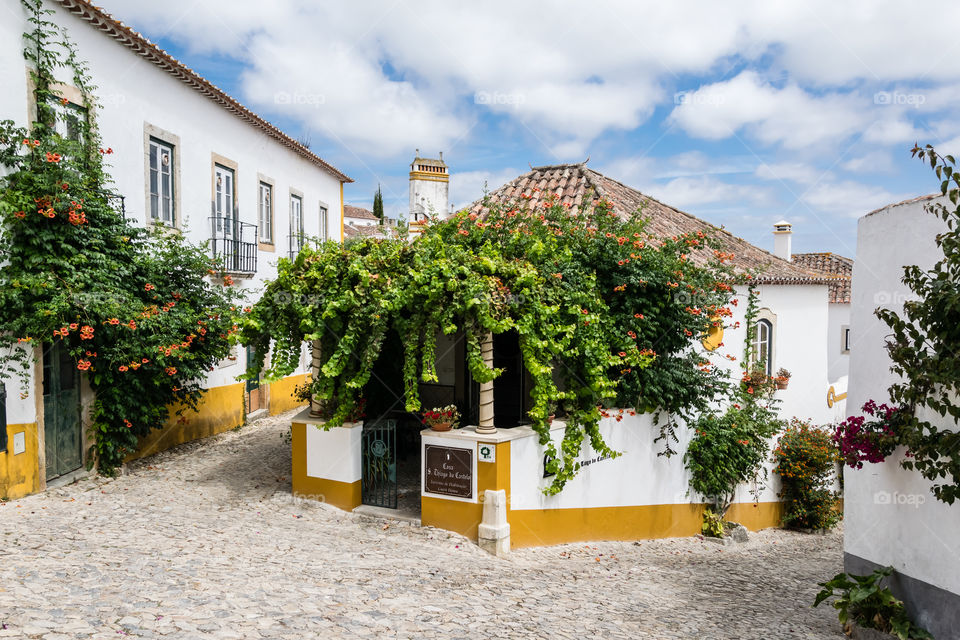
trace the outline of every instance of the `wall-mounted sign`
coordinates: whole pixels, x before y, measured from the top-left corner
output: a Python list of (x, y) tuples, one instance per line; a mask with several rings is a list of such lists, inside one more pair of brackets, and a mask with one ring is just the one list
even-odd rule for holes
[(496, 462), (496, 445), (488, 443), (478, 443), (478, 460), (482, 462)]
[(460, 498), (473, 499), (473, 451), (469, 449), (431, 445), (425, 445), (424, 458), (424, 488), (426, 492)]
[(16, 455), (24, 453), (26, 449), (25, 444), (25, 432), (20, 432), (14, 433), (13, 446), (13, 454)]

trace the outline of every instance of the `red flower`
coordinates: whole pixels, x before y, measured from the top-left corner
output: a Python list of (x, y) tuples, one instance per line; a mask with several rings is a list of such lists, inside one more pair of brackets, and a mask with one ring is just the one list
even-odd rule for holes
[(129, 369), (128, 368), (126, 365), (122, 365), (118, 367), (118, 370), (121, 372), (125, 372)]
[(119, 325), (120, 323), (119, 319), (117, 318), (112, 318), (107, 321), (110, 325)]
[(149, 283), (147, 283), (144, 288), (146, 292), (147, 291), (150, 291), (155, 289), (155, 286)]
[(82, 359), (78, 361), (77, 368), (83, 371), (90, 370), (91, 364), (88, 360)]

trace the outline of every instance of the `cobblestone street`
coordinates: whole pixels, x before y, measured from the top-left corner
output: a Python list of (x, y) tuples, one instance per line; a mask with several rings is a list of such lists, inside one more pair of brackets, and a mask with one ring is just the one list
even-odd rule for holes
[(808, 536), (772, 530), (753, 535), (747, 544), (725, 547), (691, 538), (631, 543), (610, 542), (518, 550), (505, 560), (489, 556), (465, 539), (442, 531), (370, 519), (290, 497), (289, 413), (131, 464), (126, 475), (113, 480), (89, 479), (0, 506), (0, 637), (23, 638), (308, 638), (618, 638), (841, 638), (833, 609), (810, 607), (819, 582), (841, 571), (841, 535)]

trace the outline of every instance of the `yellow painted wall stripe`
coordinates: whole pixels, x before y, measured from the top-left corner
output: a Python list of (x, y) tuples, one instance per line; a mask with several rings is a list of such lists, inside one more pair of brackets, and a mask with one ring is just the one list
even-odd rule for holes
[[(39, 444), (37, 423), (7, 424), (7, 448), (5, 452), (0, 452), (0, 499), (16, 499), (40, 490), (39, 459)], [(14, 434), (24, 432), (25, 451), (14, 456), (13, 449)]]
[(312, 477), (307, 475), (306, 436), (307, 424), (295, 421), (292, 425), (292, 493), (299, 497), (325, 502), (347, 511), (351, 511), (361, 504), (361, 484), (360, 480), (350, 483)]

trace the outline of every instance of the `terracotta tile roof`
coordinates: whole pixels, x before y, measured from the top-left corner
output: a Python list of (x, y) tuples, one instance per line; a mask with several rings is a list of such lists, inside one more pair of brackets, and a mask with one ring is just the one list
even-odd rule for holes
[(369, 237), (376, 238), (387, 238), (387, 231), (394, 232), (392, 227), (385, 230), (378, 225), (354, 225), (350, 223), (346, 223), (343, 228), (345, 238)]
[(830, 284), (830, 303), (851, 303), (851, 279), (854, 260), (831, 252), (803, 253), (795, 254), (791, 257), (794, 263), (806, 269), (829, 276), (833, 278)]
[(255, 127), (307, 160), (327, 171), (342, 182), (353, 182), (353, 180), (312, 152), (307, 148), (247, 108), (223, 91), (177, 60), (139, 33), (128, 27), (99, 8), (83, 0), (53, 0), (72, 14), (105, 34), (156, 66), (169, 73), (191, 88), (200, 93), (246, 122)]
[(344, 217), (347, 218), (373, 220), (377, 220), (376, 216), (370, 211), (364, 208), (350, 205), (344, 205)]
[[(587, 198), (606, 197), (620, 215), (627, 215), (641, 208), (648, 221), (647, 231), (653, 237), (671, 237), (701, 231), (708, 234), (723, 245), (723, 250), (734, 254), (733, 264), (745, 270), (763, 269), (757, 282), (772, 284), (799, 284), (826, 283), (828, 279), (821, 274), (809, 271), (773, 255), (722, 229), (684, 212), (664, 204), (636, 190), (586, 167), (586, 163), (537, 167), (490, 193), (487, 200), (479, 200), (470, 206), (468, 210), (482, 215), (491, 203), (507, 204), (517, 201), (523, 194), (530, 195), (529, 206), (535, 206), (548, 194), (557, 194), (562, 202), (576, 209)], [(695, 262), (704, 263), (713, 255), (705, 252), (698, 252), (691, 255)]]

